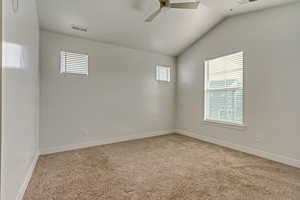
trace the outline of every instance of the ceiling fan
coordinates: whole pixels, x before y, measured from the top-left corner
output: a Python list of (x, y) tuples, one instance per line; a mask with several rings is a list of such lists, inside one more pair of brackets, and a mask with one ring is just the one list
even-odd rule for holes
[(160, 8), (152, 14), (147, 18), (146, 18), (145, 22), (149, 22), (153, 21), (154, 18), (158, 16), (158, 15), (162, 10), (164, 8), (170, 8), (187, 9), (197, 9), (200, 2), (187, 2), (171, 3), (170, 0), (159, 0), (160, 6)]

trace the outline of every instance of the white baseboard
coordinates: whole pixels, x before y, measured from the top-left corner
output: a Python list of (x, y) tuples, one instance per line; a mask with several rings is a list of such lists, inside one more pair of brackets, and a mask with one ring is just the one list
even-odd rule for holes
[(112, 138), (99, 139), (95, 139), (92, 141), (76, 144), (55, 147), (45, 148), (40, 148), (40, 152), (42, 155), (54, 153), (67, 151), (85, 148), (96, 146), (100, 145), (109, 144), (120, 142), (133, 140), (138, 139), (163, 135), (174, 133), (174, 130), (161, 130), (159, 131), (148, 132), (137, 134), (132, 134), (124, 136)]
[(300, 160), (298, 160), (288, 157), (280, 155), (273, 153), (267, 152), (249, 147), (231, 143), (229, 142), (220, 140), (212, 137), (204, 136), (200, 134), (193, 132), (181, 129), (177, 129), (173, 132), (183, 135), (191, 137), (207, 142), (215, 144), (229, 148), (243, 152), (267, 159), (275, 161), (281, 163), (291, 166), (295, 167), (300, 168)]
[(34, 158), (29, 169), (27, 173), (24, 181), (21, 187), (18, 192), (16, 200), (22, 200), (27, 188), (27, 186), (28, 186), (33, 173), (37, 163), (39, 157), (39, 153), (37, 153)]

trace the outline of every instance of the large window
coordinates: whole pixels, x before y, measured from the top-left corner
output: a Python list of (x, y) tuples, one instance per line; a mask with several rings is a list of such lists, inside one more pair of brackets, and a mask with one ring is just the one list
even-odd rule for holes
[(64, 51), (61, 51), (60, 54), (60, 69), (61, 73), (65, 73), (78, 74), (88, 75), (88, 55), (86, 54), (77, 53)]
[(215, 59), (207, 60), (205, 63), (205, 120), (209, 121), (222, 122), (240, 125), (244, 123), (243, 110), (243, 101), (244, 97), (243, 84), (243, 74), (244, 68), (243, 63), (243, 52), (240, 52), (226, 56), (220, 57)]

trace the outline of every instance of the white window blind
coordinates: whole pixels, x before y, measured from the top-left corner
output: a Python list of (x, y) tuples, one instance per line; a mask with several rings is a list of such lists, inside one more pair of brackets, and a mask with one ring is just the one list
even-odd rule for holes
[(156, 80), (161, 81), (165, 81), (170, 82), (170, 67), (162, 66), (158, 65), (156, 68)]
[(225, 122), (236, 124), (244, 124), (243, 113), (243, 101), (244, 97), (243, 84), (243, 75), (244, 69), (243, 62), (243, 52), (239, 52), (234, 54), (233, 54), (206, 61), (205, 64), (205, 120)]
[(60, 63), (61, 73), (66, 73), (79, 74), (88, 75), (88, 56), (87, 54), (73, 53), (74, 52), (61, 51), (60, 54)]

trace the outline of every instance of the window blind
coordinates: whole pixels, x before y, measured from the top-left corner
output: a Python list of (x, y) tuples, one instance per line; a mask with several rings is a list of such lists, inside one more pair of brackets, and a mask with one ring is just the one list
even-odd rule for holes
[(243, 62), (243, 52), (239, 52), (234, 54), (233, 54), (206, 61), (205, 64), (205, 75), (206, 73), (205, 82), (205, 119), (209, 120), (242, 124), (244, 120), (243, 117), (243, 97), (244, 93), (243, 88), (243, 75), (244, 69)]
[(61, 51), (60, 54), (60, 59), (61, 73), (66, 73), (79, 74), (88, 75), (88, 56), (87, 54), (73, 53), (74, 52)]

